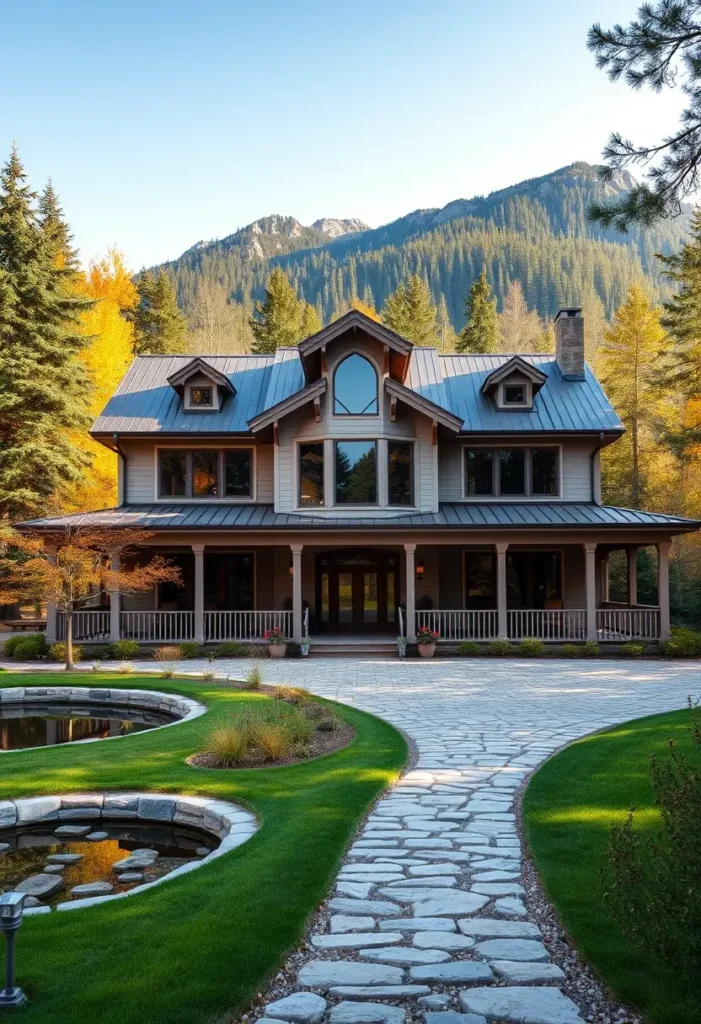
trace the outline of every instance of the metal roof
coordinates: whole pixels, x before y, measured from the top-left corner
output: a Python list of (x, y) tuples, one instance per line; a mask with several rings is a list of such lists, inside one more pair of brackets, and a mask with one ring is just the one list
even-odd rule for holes
[[(184, 411), (179, 397), (167, 379), (194, 360), (192, 356), (145, 356), (136, 359), (93, 427), (95, 434), (218, 433), (250, 433), (248, 421), (299, 392), (306, 383), (298, 348), (281, 348), (272, 356), (206, 356), (206, 362), (227, 377), (237, 394), (227, 397), (219, 411)], [(516, 433), (527, 432), (620, 432), (623, 426), (589, 367), (583, 381), (564, 380), (553, 355), (525, 355), (520, 358), (548, 376), (534, 400), (532, 411), (501, 410), (480, 390), (486, 378), (514, 357), (507, 355), (439, 355), (434, 348), (413, 347), (405, 386), (463, 421), (462, 432)]]
[(447, 503), (441, 505), (438, 513), (412, 513), (384, 516), (365, 515), (361, 517), (337, 516), (329, 517), (311, 513), (275, 513), (272, 505), (257, 504), (229, 505), (211, 503), (130, 505), (86, 513), (33, 520), (21, 525), (32, 528), (57, 528), (78, 524), (102, 528), (141, 527), (151, 530), (262, 529), (338, 530), (376, 528), (389, 530), (410, 527), (466, 529), (620, 527), (665, 527), (678, 532), (690, 532), (699, 528), (700, 522), (675, 516), (586, 503), (555, 502), (547, 503), (513, 503)]

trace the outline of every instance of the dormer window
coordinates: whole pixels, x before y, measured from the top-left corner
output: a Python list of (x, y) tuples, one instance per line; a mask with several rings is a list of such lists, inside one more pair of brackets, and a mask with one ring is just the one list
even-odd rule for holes
[(532, 411), (534, 404), (534, 397), (548, 378), (544, 372), (520, 356), (513, 356), (505, 363), (488, 374), (481, 385), (481, 392), (492, 399), (498, 410)]
[(522, 406), (528, 404), (527, 392), (527, 388), (526, 384), (521, 384), (503, 383), (502, 400), (504, 405), (515, 406)]
[(346, 416), (351, 415), (359, 416), (378, 415), (378, 383), (376, 370), (368, 358), (355, 353), (346, 357), (338, 366), (334, 375), (334, 415)]
[(191, 406), (204, 407), (212, 408), (213, 404), (213, 388), (210, 386), (189, 386), (189, 403)]

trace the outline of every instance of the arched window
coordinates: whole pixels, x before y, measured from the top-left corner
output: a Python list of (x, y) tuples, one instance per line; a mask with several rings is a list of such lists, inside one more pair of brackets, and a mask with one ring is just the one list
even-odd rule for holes
[(354, 353), (345, 358), (337, 367), (334, 377), (334, 415), (378, 415), (378, 393), (377, 374), (371, 362), (361, 355)]

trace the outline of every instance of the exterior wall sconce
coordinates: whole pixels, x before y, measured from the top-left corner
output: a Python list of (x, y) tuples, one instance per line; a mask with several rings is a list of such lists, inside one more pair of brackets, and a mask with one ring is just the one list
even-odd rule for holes
[(416, 566), (415, 572), (417, 580), (422, 580), (424, 577), (424, 564), (423, 560), (419, 560)]
[(22, 923), (24, 904), (26, 894), (19, 892), (8, 892), (0, 896), (0, 930), (4, 936), (6, 944), (5, 971), (5, 987), (0, 993), (0, 1009), (22, 1006), (26, 1001), (27, 997), (21, 989), (15, 986), (14, 971), (14, 946), (16, 933)]

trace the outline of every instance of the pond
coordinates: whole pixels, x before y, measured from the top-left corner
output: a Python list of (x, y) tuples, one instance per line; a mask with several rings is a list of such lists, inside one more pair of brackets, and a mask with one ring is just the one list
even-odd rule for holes
[[(0, 893), (19, 889), (29, 894), (28, 905), (51, 905), (89, 896), (119, 893), (162, 877), (185, 863), (208, 856), (221, 842), (212, 833), (179, 824), (132, 821), (111, 821), (102, 819), (89, 822), (54, 822), (5, 830), (0, 833)], [(90, 892), (83, 888), (75, 891), (75, 887), (92, 887)]]
[(45, 704), (0, 704), (0, 750), (15, 750), (63, 744), (83, 740), (122, 736), (151, 729), (178, 721), (178, 716), (163, 712), (131, 707), (96, 705), (53, 702)]

